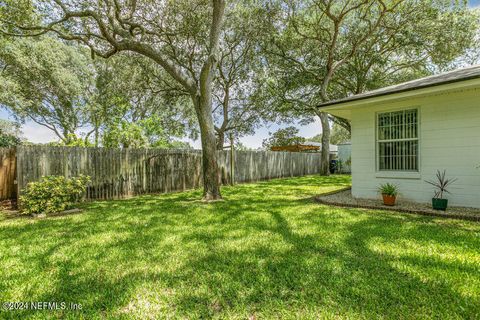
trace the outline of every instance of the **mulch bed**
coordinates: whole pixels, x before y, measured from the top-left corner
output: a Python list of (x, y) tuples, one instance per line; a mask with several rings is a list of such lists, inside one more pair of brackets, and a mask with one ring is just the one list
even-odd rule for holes
[(397, 199), (395, 206), (392, 207), (383, 205), (382, 200), (354, 198), (351, 193), (351, 190), (342, 189), (317, 196), (314, 200), (322, 204), (342, 207), (355, 208), (383, 210), (431, 216), (458, 219), (476, 221), (480, 221), (480, 209), (463, 207), (448, 207), (446, 212), (431, 209), (431, 205), (427, 204), (412, 202), (400, 199)]

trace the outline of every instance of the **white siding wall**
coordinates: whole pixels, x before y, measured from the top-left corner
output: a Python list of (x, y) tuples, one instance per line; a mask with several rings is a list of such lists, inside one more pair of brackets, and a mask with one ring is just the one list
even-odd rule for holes
[[(372, 105), (368, 107), (361, 107), (352, 109), (352, 192), (355, 197), (368, 198), (380, 198), (376, 190), (379, 184), (389, 182), (396, 184), (399, 188), (399, 197), (420, 202), (430, 202), (433, 195), (433, 187), (423, 180), (433, 179), (437, 169), (447, 169), (447, 177), (455, 177), (459, 180), (449, 189), (452, 194), (445, 195), (451, 205), (461, 206), (480, 207), (480, 169), (476, 168), (480, 163), (480, 91), (476, 90), (469, 91), (457, 92), (407, 100), (379, 105)], [(420, 134), (419, 157), (419, 173), (411, 175), (382, 173), (376, 171), (376, 157), (375, 132), (376, 114), (383, 111), (407, 109), (417, 107), (419, 111), (419, 130)]]

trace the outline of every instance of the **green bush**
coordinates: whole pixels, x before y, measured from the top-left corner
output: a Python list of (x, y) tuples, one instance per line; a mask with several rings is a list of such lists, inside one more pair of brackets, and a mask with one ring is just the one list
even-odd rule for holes
[(22, 195), (20, 197), (21, 208), (24, 213), (50, 213), (63, 211), (71, 208), (76, 203), (81, 201), (86, 190), (87, 185), (90, 181), (90, 177), (82, 175), (78, 177), (68, 178), (68, 179), (62, 176), (45, 176), (36, 182), (30, 182), (24, 190)]

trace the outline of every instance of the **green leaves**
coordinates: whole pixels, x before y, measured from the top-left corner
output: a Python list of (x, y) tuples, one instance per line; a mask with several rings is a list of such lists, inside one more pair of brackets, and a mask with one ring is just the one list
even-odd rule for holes
[(19, 123), (13, 122), (6, 120), (0, 119), (0, 147), (13, 147), (18, 145), (22, 143), (20, 125)]
[(32, 213), (51, 213), (60, 212), (71, 208), (75, 203), (79, 202), (86, 191), (87, 184), (90, 182), (90, 177), (82, 175), (78, 177), (70, 178), (66, 178), (63, 176), (48, 176), (42, 177), (39, 181), (29, 183), (20, 198), (22, 212), (29, 214)]
[(91, 107), (91, 122), (98, 126), (100, 139), (105, 146), (114, 147), (127, 145), (134, 146), (158, 146), (163, 145), (163, 141), (169, 142), (175, 137), (184, 137), (188, 131), (195, 132), (195, 115), (188, 97), (180, 86), (167, 74), (153, 62), (143, 57), (124, 53), (105, 60), (99, 59), (95, 61), (95, 65), (97, 73), (94, 94), (92, 99), (95, 103)]
[(104, 132), (103, 137), (103, 144), (105, 147), (116, 148), (120, 147), (129, 148), (142, 148), (148, 146), (148, 141), (145, 135), (141, 126), (135, 123), (131, 123), (126, 121), (122, 121), (117, 124), (108, 126)]
[[(0, 30), (13, 33), (18, 30), (12, 26), (12, 24), (31, 25), (39, 19), (34, 13), (34, 5), (32, 0), (2, 0), (0, 3)], [(7, 20), (10, 23), (6, 23)]]
[[(336, 123), (334, 123), (331, 130), (330, 137), (330, 143), (335, 145), (349, 141), (351, 138), (351, 134), (344, 128)], [(312, 141), (313, 141), (321, 143), (322, 141), (322, 134), (319, 134), (307, 140)]]
[(275, 146), (288, 146), (300, 144), (304, 142), (305, 138), (298, 136), (299, 130), (293, 126), (289, 126), (288, 128), (280, 129), (273, 133), (269, 138), (264, 140), (262, 144), (264, 148), (269, 149)]
[(76, 130), (83, 126), (86, 120), (86, 106), (88, 102), (87, 90), (90, 86), (93, 74), (90, 67), (88, 58), (82, 54), (82, 48), (69, 46), (57, 40), (47, 37), (40, 38), (16, 38), (10, 41), (5, 40), (0, 49), (0, 63), (3, 67), (3, 71), (0, 75), (0, 103), (8, 108), (19, 121), (30, 120), (47, 127), (56, 133), (59, 138), (66, 141), (69, 134), (75, 134)]
[(270, 73), (276, 80), (272, 97), (273, 104), (280, 113), (311, 117), (311, 110), (319, 101), (324, 91), (329, 99), (335, 99), (423, 76), (434, 68), (447, 69), (472, 46), (475, 34), (478, 27), (478, 15), (467, 7), (465, 1), (363, 1), (336, 1), (300, 0), (289, 1), (279, 0), (274, 2), (281, 8), (272, 19), (270, 32), (271, 36), (265, 40), (265, 49), (270, 65)]
[(394, 185), (389, 183), (384, 183), (386, 184), (381, 184), (378, 188), (378, 192), (383, 195), (394, 196), (396, 196), (398, 193), (398, 187)]

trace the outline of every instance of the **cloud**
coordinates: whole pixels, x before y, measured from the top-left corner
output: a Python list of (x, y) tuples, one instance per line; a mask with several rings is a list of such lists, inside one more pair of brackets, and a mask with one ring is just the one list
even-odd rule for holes
[(22, 126), (23, 136), (29, 141), (35, 143), (45, 143), (58, 140), (58, 138), (52, 131), (45, 127), (31, 122), (27, 123)]

